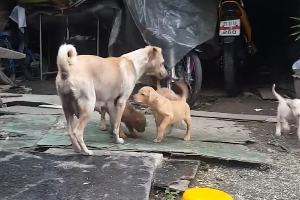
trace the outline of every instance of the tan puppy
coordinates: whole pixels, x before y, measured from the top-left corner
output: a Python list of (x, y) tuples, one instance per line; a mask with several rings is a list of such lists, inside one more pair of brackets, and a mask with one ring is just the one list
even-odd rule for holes
[(122, 115), (125, 108), (126, 102), (132, 92), (137, 81), (143, 74), (152, 75), (162, 79), (166, 77), (168, 74), (164, 66), (164, 60), (162, 55), (161, 48), (150, 46), (125, 54), (120, 57), (115, 57), (103, 58), (91, 55), (82, 55), (78, 56), (74, 46), (64, 44), (59, 49), (57, 59), (58, 73), (56, 79), (56, 85), (58, 93), (61, 99), (63, 108), (69, 129), (68, 133), (74, 149), (77, 152), (81, 152), (87, 155), (92, 155), (92, 151), (87, 148), (83, 140), (83, 132), (94, 110), (101, 112), (101, 107), (105, 106), (108, 110), (110, 117), (110, 121), (115, 143), (124, 143), (123, 139), (119, 137), (119, 129)]
[[(146, 118), (144, 114), (144, 112), (137, 111), (131, 104), (129, 101), (127, 99), (125, 109), (122, 116), (121, 121), (125, 124), (129, 131), (129, 137), (138, 137), (138, 135), (135, 131), (135, 130), (138, 132), (143, 132), (145, 131), (146, 123)], [(101, 130), (106, 130), (106, 123), (105, 118), (106, 110), (107, 109), (103, 108), (101, 110), (101, 115), (100, 124)], [(125, 140), (126, 136), (123, 130), (122, 131), (122, 126), (120, 126), (119, 131), (119, 137), (124, 138)]]
[(191, 121), (190, 112), (190, 108), (186, 101), (188, 94), (188, 89), (185, 83), (181, 82), (177, 82), (177, 86), (178, 85), (182, 91), (182, 95), (180, 97), (177, 101), (172, 101), (164, 97), (158, 93), (151, 87), (146, 86), (140, 89), (138, 93), (133, 96), (134, 100), (138, 103), (141, 103), (149, 105), (152, 108), (157, 128), (157, 133), (156, 138), (153, 142), (161, 142), (163, 138), (164, 133), (167, 127), (183, 119), (187, 125), (186, 134), (184, 140), (189, 142), (190, 138), (190, 125)]

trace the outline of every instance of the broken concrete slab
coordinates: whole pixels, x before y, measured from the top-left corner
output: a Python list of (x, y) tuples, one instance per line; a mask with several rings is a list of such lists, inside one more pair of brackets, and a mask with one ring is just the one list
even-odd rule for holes
[(165, 159), (161, 166), (156, 170), (154, 178), (154, 186), (173, 189), (179, 191), (184, 191), (189, 188), (188, 187), (190, 183), (190, 181), (194, 179), (195, 177), (200, 164), (200, 161), (192, 160), (185, 160)]
[(212, 118), (223, 119), (233, 120), (242, 121), (255, 121), (266, 122), (271, 119), (276, 118), (275, 116), (256, 115), (237, 114), (225, 113), (213, 112), (201, 111), (197, 111), (191, 110), (191, 116), (198, 117)]
[[(106, 152), (106, 154), (102, 154), (95, 151), (93, 156), (83, 156), (78, 154), (66, 155), (61, 155), (42, 153), (10, 152), (3, 151), (0, 153), (1, 173), (2, 175), (0, 185), (1, 189), (0, 194), (0, 199), (4, 200), (13, 199), (17, 200), (46, 199), (92, 199), (90, 200), (102, 199), (115, 200), (120, 199), (129, 200), (133, 199), (148, 200), (153, 176), (157, 162), (150, 156), (144, 154), (120, 152)], [(163, 155), (160, 155), (161, 160)]]
[[(26, 94), (22, 94), (22, 97), (16, 97), (4, 98), (3, 101), (4, 104), (9, 104), (20, 105), (24, 105), (21, 103), (27, 102), (31, 103), (44, 104), (52, 104), (61, 105), (61, 103), (60, 99), (58, 95), (44, 95)], [(4, 95), (10, 93), (1, 93)]]
[(63, 110), (61, 109), (42, 108), (37, 107), (21, 106), (12, 106), (8, 107), (0, 108), (0, 114), (12, 115), (13, 114), (24, 114), (41, 115), (59, 115), (63, 114)]

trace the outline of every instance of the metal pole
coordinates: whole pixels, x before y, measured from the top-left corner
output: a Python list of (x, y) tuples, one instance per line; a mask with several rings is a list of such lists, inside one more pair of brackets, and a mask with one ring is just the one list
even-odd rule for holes
[(39, 38), (40, 42), (39, 40), (40, 44), (40, 79), (42, 82), (43, 78), (43, 66), (42, 57), (43, 59), (42, 52), (43, 54), (42, 49), (42, 14), (40, 14), (39, 21)]
[(100, 23), (98, 17), (96, 17), (97, 19), (97, 56), (99, 56), (99, 41), (100, 31), (100, 27), (99, 29)]
[(69, 31), (69, 22), (68, 17), (67, 15), (66, 19), (67, 33), (66, 32), (67, 36), (67, 41), (69, 41), (69, 36), (70, 38)]

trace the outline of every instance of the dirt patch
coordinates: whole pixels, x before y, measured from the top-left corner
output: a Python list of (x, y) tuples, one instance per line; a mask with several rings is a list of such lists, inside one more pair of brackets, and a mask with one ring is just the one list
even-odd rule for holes
[[(226, 113), (241, 114), (265, 115), (276, 115), (277, 102), (275, 101), (271, 101), (259, 99), (259, 97), (255, 96), (239, 96), (235, 98), (219, 97), (208, 97), (200, 96), (198, 101), (197, 103), (196, 110), (216, 112)], [(260, 110), (254, 110), (256, 109), (262, 109)]]

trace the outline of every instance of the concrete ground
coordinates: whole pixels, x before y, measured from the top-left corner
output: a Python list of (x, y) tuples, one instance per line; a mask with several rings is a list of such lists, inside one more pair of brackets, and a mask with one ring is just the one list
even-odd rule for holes
[[(249, 147), (266, 153), (273, 158), (273, 164), (271, 167), (265, 166), (256, 167), (250, 166), (244, 166), (240, 164), (235, 164), (220, 162), (203, 161), (197, 173), (196, 179), (192, 182), (191, 187), (200, 186), (212, 186), (227, 191), (233, 196), (235, 200), (299, 200), (300, 194), (300, 143), (297, 137), (294, 126), (291, 131), (294, 134), (284, 134), (279, 138), (274, 136), (275, 128), (275, 123), (240, 122), (240, 124), (250, 129), (252, 138), (258, 141), (256, 144), (249, 144)], [(215, 97), (200, 97), (198, 104), (198, 109), (205, 111), (251, 114), (266, 115), (275, 115), (277, 103), (273, 101), (268, 101), (262, 100), (254, 96), (242, 96), (237, 98)], [(38, 83), (31, 83), (23, 84), (33, 89), (32, 93), (41, 94), (55, 94), (54, 82)], [(173, 199), (180, 199), (180, 196), (167, 190), (157, 190), (153, 189), (150, 200)], [(255, 111), (255, 109), (263, 109), (259, 111)]]

